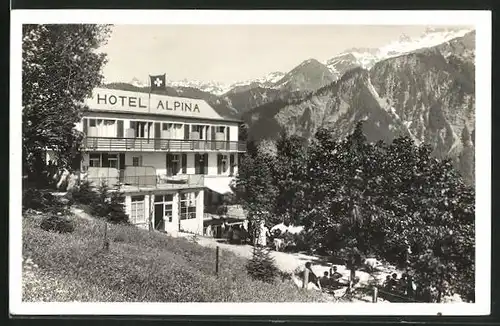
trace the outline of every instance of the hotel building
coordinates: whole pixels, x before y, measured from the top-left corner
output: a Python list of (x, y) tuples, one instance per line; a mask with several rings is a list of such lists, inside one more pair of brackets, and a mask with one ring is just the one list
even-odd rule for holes
[(238, 171), (239, 154), (245, 151), (246, 145), (238, 140), (240, 121), (223, 118), (204, 100), (99, 88), (94, 90), (92, 97), (86, 103), (89, 109), (77, 127), (85, 136), (82, 147), (81, 180), (87, 180), (95, 185), (105, 181), (111, 186), (119, 184), (125, 195), (125, 207), (131, 223), (140, 227), (174, 233), (181, 231), (203, 234), (204, 206), (210, 206), (222, 194), (230, 192), (229, 184)]

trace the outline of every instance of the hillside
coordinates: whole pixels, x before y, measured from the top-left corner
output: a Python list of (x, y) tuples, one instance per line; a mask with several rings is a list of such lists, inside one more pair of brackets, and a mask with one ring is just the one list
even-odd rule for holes
[(61, 302), (77, 301), (82, 302), (290, 302), (298, 301), (309, 302), (325, 300), (323, 296), (312, 291), (301, 292), (290, 280), (278, 281), (274, 286), (250, 279), (245, 268), (246, 260), (228, 251), (221, 250), (219, 276), (215, 276), (215, 250), (203, 247), (186, 239), (173, 238), (160, 233), (144, 231), (132, 226), (123, 226), (108, 224), (109, 252), (102, 249), (104, 222), (92, 219), (69, 217), (75, 224), (75, 232), (65, 234), (48, 232), (39, 228), (43, 215), (29, 214), (23, 218), (23, 301), (38, 302), (42, 301)]
[(275, 138), (283, 128), (291, 133), (309, 138), (321, 127), (331, 127), (336, 136), (343, 137), (352, 132), (357, 121), (365, 120), (364, 131), (370, 141), (384, 140), (389, 142), (397, 136), (406, 135), (418, 143), (427, 143), (433, 147), (435, 156), (449, 156), (457, 158), (464, 148), (461, 134), (465, 131), (472, 139), (475, 127), (474, 32), (437, 46), (420, 50), (378, 62), (369, 70), (354, 68), (343, 75), (340, 80), (322, 88), (303, 99), (298, 101), (277, 101), (255, 108), (243, 115), (244, 121), (250, 125), (249, 134), (252, 139)]

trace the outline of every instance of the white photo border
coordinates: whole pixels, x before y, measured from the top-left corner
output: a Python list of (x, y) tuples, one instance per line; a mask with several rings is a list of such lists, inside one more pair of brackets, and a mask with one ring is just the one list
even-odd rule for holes
[[(10, 313), (14, 315), (89, 315), (239, 315), (246, 316), (255, 315), (298, 316), (303, 314), (320, 316), (339, 315), (403, 315), (407, 316), (424, 315), (490, 315), (491, 251), (491, 45), (491, 11), (307, 11), (261, 10), (249, 11), (227, 10), (12, 10), (11, 17), (10, 126), (10, 194), (9, 238), (9, 291)], [(206, 24), (221, 25), (265, 24), (298, 25), (302, 24), (317, 25), (327, 24), (344, 25), (445, 25), (474, 26), (476, 31), (476, 153), (476, 217), (475, 230), (476, 234), (475, 303), (436, 304), (406, 303), (375, 304), (365, 303), (129, 303), (36, 303), (22, 302), (21, 276), (22, 272), (22, 163), (22, 133), (21, 129), (22, 111), (22, 24), (38, 24), (92, 23), (111, 24), (189, 24), (202, 25)]]

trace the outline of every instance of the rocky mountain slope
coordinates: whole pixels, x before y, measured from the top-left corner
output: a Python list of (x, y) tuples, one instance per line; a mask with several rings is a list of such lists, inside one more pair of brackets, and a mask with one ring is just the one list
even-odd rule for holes
[(475, 84), (474, 75), (475, 31), (433, 47), (418, 50), (407, 54), (377, 62), (371, 69), (355, 68), (347, 72), (337, 81), (320, 89), (301, 100), (289, 101), (277, 101), (255, 108), (243, 115), (244, 120), (250, 125), (249, 135), (254, 139), (275, 138), (281, 129), (309, 138), (322, 126), (331, 127), (336, 136), (343, 137), (352, 132), (357, 120), (365, 120), (364, 128), (369, 140), (374, 141), (381, 139), (389, 141), (400, 135), (408, 135), (418, 143), (424, 142), (431, 145), (436, 156), (450, 156), (458, 159), (464, 148), (462, 132), (473, 134), (475, 126)]
[[(343, 137), (350, 133), (359, 119), (366, 120), (364, 127), (369, 139), (390, 141), (400, 135), (408, 135), (418, 143), (429, 143), (437, 156), (452, 156), (466, 166), (473, 165), (473, 154), (475, 123), (475, 31), (464, 34), (464, 29), (427, 31), (420, 39), (414, 40), (404, 37), (384, 47), (377, 49), (351, 49), (333, 57), (323, 64), (313, 59), (306, 60), (286, 74), (275, 72), (255, 81), (236, 83), (219, 95), (193, 87), (169, 85), (162, 93), (175, 96), (184, 96), (203, 99), (213, 106), (221, 115), (233, 118), (242, 118), (249, 126), (249, 136), (255, 139), (275, 138), (281, 129), (309, 138), (322, 126), (332, 127), (336, 136)], [(108, 87), (148, 92), (148, 87), (139, 83), (135, 85), (116, 83)], [(438, 42), (456, 35), (460, 36), (445, 42)], [(463, 159), (464, 151), (468, 153), (468, 159)]]

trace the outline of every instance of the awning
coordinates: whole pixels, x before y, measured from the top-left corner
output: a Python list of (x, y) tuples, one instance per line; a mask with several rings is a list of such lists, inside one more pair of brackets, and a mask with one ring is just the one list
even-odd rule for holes
[(204, 181), (205, 187), (206, 187), (213, 191), (223, 195), (223, 194), (232, 193), (232, 191), (229, 185), (228, 179), (226, 178), (221, 179), (215, 178), (205, 178), (205, 183)]

